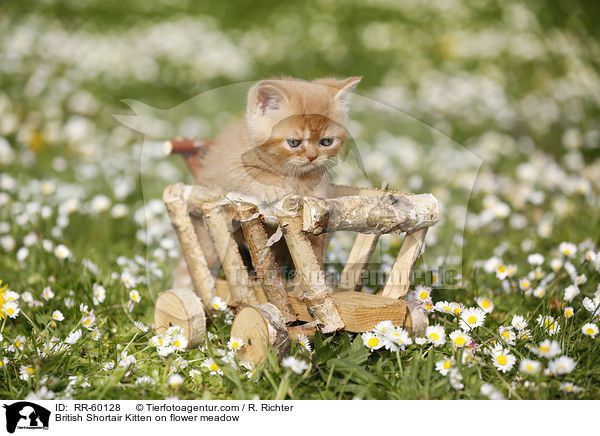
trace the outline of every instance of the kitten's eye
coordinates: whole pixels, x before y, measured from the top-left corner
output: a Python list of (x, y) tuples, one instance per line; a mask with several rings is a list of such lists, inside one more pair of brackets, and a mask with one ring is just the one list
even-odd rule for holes
[(302, 142), (301, 140), (297, 139), (287, 139), (287, 142), (289, 146), (294, 148), (299, 146)]
[(332, 145), (332, 144), (334, 141), (334, 139), (332, 138), (324, 138), (319, 141), (319, 144), (326, 147)]

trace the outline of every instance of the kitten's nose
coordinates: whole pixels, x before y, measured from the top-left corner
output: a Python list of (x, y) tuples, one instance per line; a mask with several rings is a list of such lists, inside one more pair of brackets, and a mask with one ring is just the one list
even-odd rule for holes
[(306, 156), (310, 162), (314, 161), (317, 157), (317, 155), (315, 154), (307, 154)]

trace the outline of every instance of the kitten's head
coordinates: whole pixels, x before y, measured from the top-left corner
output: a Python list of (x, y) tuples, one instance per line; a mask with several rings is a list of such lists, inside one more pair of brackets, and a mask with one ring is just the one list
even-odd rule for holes
[(347, 136), (345, 125), (347, 118), (346, 98), (360, 81), (361, 77), (351, 77), (345, 80), (327, 79), (320, 79), (310, 82), (296, 79), (264, 80), (257, 83), (249, 91), (246, 119), (250, 143), (262, 154), (266, 154), (273, 171), (301, 174), (323, 169), (328, 161), (342, 149)]

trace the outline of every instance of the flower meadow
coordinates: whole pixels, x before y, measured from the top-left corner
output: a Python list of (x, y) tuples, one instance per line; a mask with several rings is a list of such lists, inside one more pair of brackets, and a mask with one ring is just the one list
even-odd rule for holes
[[(188, 0), (165, 2), (83, 2), (48, 0), (35, 5), (27, 0), (6, 5), (0, 24), (0, 398), (29, 399), (599, 399), (600, 395), (600, 124), (600, 47), (597, 30), (598, 13), (581, 2), (571, 2), (567, 16), (557, 2), (476, 1), (354, 1), (339, 3), (323, 0), (288, 6), (266, 0), (261, 8), (215, 3), (198, 12)], [(246, 344), (229, 333), (235, 312), (215, 296), (206, 341), (199, 347), (189, 348), (183, 329), (174, 325), (162, 337), (152, 332), (153, 305), (158, 292), (169, 287), (180, 255), (179, 244), (162, 205), (161, 194), (166, 184), (191, 180), (182, 160), (161, 156), (161, 142), (177, 134), (198, 138), (211, 137), (244, 101), (233, 104), (226, 93), (211, 93), (211, 106), (202, 112), (180, 111), (172, 117), (151, 118), (152, 133), (141, 134), (117, 120), (132, 113), (121, 100), (138, 100), (151, 107), (171, 108), (204, 92), (228, 84), (283, 74), (302, 77), (363, 75), (358, 94), (385, 105), (390, 118), (364, 115), (371, 109), (358, 99), (348, 122), (361, 158), (345, 160), (331, 170), (334, 182), (436, 194), (442, 211), (440, 223), (428, 233), (426, 254), (418, 267), (435, 273), (415, 279), (407, 297), (428, 313), (429, 325), (422, 336), (413, 337), (400, 326), (381, 321), (371, 332), (300, 336), (282, 361), (273, 356), (254, 369), (239, 364), (234, 353)], [(337, 271), (348, 256), (354, 235), (340, 233), (332, 238), (328, 252), (328, 270)], [(384, 237), (377, 248), (376, 270), (388, 272), (398, 248), (397, 239)], [(438, 276), (445, 269), (457, 271), (452, 287)], [(361, 291), (375, 293), (381, 285), (369, 282)]]

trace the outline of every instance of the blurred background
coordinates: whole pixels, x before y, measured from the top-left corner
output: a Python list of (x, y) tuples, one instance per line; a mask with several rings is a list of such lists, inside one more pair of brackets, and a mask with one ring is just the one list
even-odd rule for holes
[[(106, 259), (107, 253), (132, 257), (148, 244), (155, 263), (178, 255), (159, 201), (161, 186), (188, 176), (180, 161), (161, 157), (158, 144), (172, 135), (210, 137), (224, 121), (243, 108), (243, 93), (233, 102), (226, 92), (214, 94), (209, 111), (179, 110), (177, 117), (166, 120), (150, 110), (154, 133), (147, 136), (120, 123), (113, 114), (133, 115), (124, 98), (166, 111), (217, 87), (280, 75), (311, 79), (324, 76), (364, 76), (356, 93), (399, 110), (385, 122), (380, 117), (360, 118), (360, 104), (351, 122), (370, 184), (378, 186), (385, 180), (395, 189), (434, 193), (443, 201), (444, 224), (452, 227), (429, 235), (430, 245), (446, 240), (438, 256), (458, 255), (470, 237), (467, 263), (512, 249), (502, 243), (510, 236), (524, 252), (533, 250), (533, 240), (553, 245), (557, 227), (562, 239), (599, 238), (596, 226), (599, 184), (600, 108), (600, 4), (586, 1), (530, 1), (438, 0), (429, 2), (378, 0), (345, 1), (321, 0), (287, 4), (277, 1), (214, 2), (185, 0), (129, 1), (117, 0), (24, 0), (0, 5), (0, 204), (3, 221), (17, 220), (18, 226), (2, 226), (4, 251), (16, 251), (31, 229), (73, 248), (80, 258)], [(337, 181), (360, 184), (360, 175), (340, 167)], [(342, 260), (349, 240), (332, 248), (332, 258)]]

